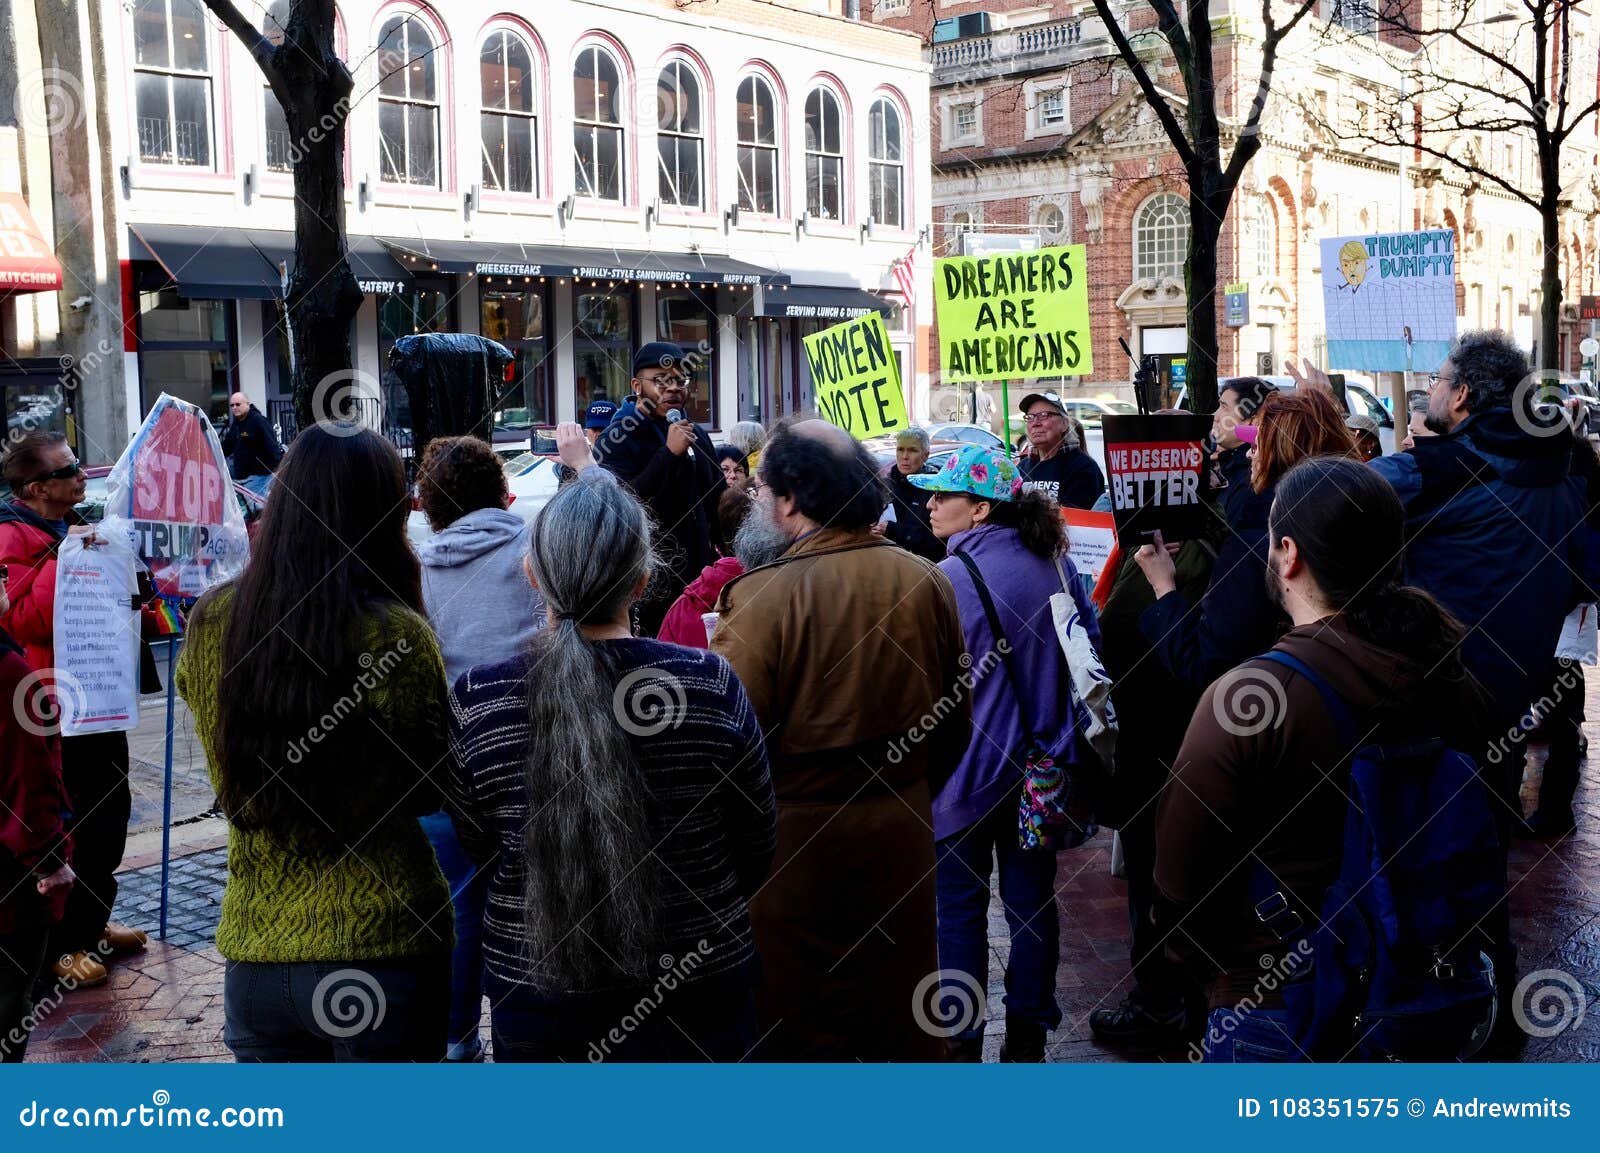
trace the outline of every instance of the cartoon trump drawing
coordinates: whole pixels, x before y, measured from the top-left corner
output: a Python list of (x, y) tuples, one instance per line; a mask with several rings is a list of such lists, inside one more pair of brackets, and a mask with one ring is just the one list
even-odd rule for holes
[(1351, 240), (1339, 248), (1339, 264), (1346, 283), (1339, 287), (1354, 292), (1358, 291), (1367, 278), (1369, 255), (1365, 245), (1361, 241)]

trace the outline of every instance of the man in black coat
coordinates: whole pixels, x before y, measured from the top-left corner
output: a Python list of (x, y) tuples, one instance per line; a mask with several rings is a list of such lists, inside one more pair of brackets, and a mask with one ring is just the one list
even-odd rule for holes
[[(229, 459), (233, 479), (244, 483), (253, 477), (270, 477), (281, 460), (284, 451), (267, 419), (242, 392), (235, 392), (229, 399), (230, 418), (221, 436), (221, 443), (224, 453)], [(263, 487), (264, 482), (258, 482), (252, 488)]]
[(628, 485), (650, 512), (656, 528), (655, 548), (662, 562), (637, 610), (640, 635), (655, 636), (668, 610), (692, 578), (717, 559), (716, 508), (726, 484), (709, 432), (686, 418), (689, 384), (685, 354), (676, 344), (652, 341), (634, 353), (631, 397), (625, 401), (595, 445), (598, 463)]
[(896, 437), (896, 458), (884, 474), (890, 496), (893, 520), (879, 521), (873, 532), (934, 563), (946, 558), (946, 546), (931, 530), (927, 493), (909, 483), (909, 477), (924, 473), (932, 445), (925, 430), (913, 427), (900, 430)]

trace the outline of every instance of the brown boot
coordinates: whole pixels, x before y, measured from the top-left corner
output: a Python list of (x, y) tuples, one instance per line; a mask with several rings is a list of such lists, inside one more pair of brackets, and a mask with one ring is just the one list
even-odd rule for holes
[(79, 951), (60, 956), (51, 966), (55, 977), (64, 983), (70, 983), (70, 988), (81, 988), (98, 986), (104, 983), (108, 976), (107, 971), (100, 961), (86, 951)]
[(108, 952), (125, 953), (137, 952), (145, 949), (148, 938), (146, 932), (115, 922), (109, 922), (103, 931), (102, 942), (106, 947)]

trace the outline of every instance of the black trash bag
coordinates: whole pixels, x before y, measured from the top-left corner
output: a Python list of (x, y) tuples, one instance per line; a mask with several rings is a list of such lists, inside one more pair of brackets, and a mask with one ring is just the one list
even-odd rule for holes
[(443, 436), (472, 435), (490, 441), (495, 398), (503, 386), (505, 370), (514, 357), (503, 345), (479, 335), (428, 333), (401, 337), (392, 347), (388, 364), (393, 375), (406, 389), (411, 414), (413, 459), (419, 460), (429, 440)]

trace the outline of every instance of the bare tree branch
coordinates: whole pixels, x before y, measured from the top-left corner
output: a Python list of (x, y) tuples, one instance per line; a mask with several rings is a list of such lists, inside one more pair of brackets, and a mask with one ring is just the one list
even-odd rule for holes
[[(1111, 10), (1109, 0), (1092, 0), (1095, 10), (1105, 24), (1108, 34), (1127, 65), (1149, 104), (1164, 128), (1175, 151), (1186, 168), (1195, 161), (1195, 152), (1169, 101), (1157, 86)], [(1164, 3), (1168, 0), (1152, 0)]]

